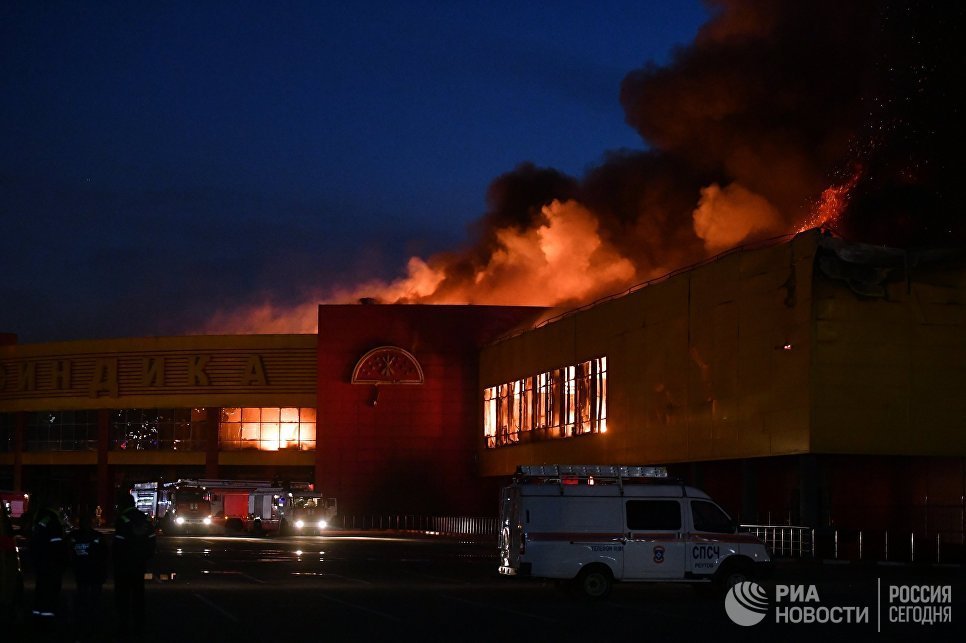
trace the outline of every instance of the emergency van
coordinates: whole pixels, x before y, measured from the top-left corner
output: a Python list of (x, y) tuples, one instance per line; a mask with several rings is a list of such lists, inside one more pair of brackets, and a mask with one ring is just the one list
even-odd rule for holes
[(738, 533), (737, 524), (705, 493), (668, 477), (663, 466), (533, 465), (519, 467), (511, 485), (503, 489), (501, 496), (499, 546), (501, 575), (564, 580), (590, 598), (607, 596), (616, 581), (650, 581), (712, 583), (723, 589), (757, 576), (768, 569), (771, 561), (765, 545), (752, 534)]

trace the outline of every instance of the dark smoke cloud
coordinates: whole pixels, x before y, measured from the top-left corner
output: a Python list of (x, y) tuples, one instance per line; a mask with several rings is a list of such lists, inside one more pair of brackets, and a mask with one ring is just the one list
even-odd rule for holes
[[(727, 1), (711, 2), (712, 16), (691, 45), (675, 52), (668, 66), (649, 64), (626, 75), (620, 94), (627, 122), (641, 134), (646, 152), (616, 151), (578, 180), (551, 169), (525, 164), (495, 180), (488, 194), (488, 210), (474, 229), (475, 244), (469, 251), (430, 259), (448, 275), (430, 300), (442, 298), (481, 271), (501, 245), (496, 231), (509, 228), (522, 232), (547, 223), (540, 209), (555, 200), (576, 199), (597, 216), (600, 237), (633, 262), (641, 280), (721, 250), (696, 234), (696, 210), (703, 199), (731, 200), (712, 225), (739, 228), (724, 243), (798, 231), (815, 209), (825, 189), (857, 179), (842, 217), (827, 224), (846, 238), (898, 246), (963, 244), (964, 238), (955, 173), (962, 144), (960, 83), (954, 79), (963, 58), (959, 42), (963, 11), (957, 3), (819, 2)], [(742, 227), (738, 219), (751, 206), (763, 209), (759, 220)]]
[[(690, 264), (735, 245), (822, 225), (848, 240), (901, 247), (966, 246), (959, 182), (963, 144), (961, 71), (964, 9), (955, 2), (924, 2), (715, 0), (709, 4), (712, 16), (691, 45), (677, 50), (667, 65), (647, 64), (627, 75), (619, 91), (627, 122), (643, 137), (644, 151), (616, 150), (580, 178), (526, 163), (494, 180), (487, 194), (487, 211), (473, 226), (468, 247), (422, 259), (410, 258), (407, 276), (390, 283), (368, 282), (331, 295), (329, 301), (353, 301), (362, 296), (393, 302), (520, 304), (558, 306), (581, 304)], [(293, 313), (267, 307), (241, 333), (265, 328), (261, 318), (288, 325)], [(306, 320), (314, 317), (314, 301), (300, 308)]]
[(797, 2), (717, 0), (709, 4), (712, 16), (691, 45), (675, 51), (668, 65), (648, 64), (626, 75), (619, 92), (627, 123), (638, 131), (647, 149), (614, 151), (579, 179), (526, 163), (494, 180), (487, 195), (487, 213), (473, 226), (469, 248), (410, 262), (410, 277), (388, 285), (382, 300), (411, 302), (524, 303), (560, 306), (583, 302), (673, 270), (740, 243), (790, 233), (821, 223), (847, 239), (896, 246), (950, 246), (966, 244), (958, 187), (962, 143), (961, 34), (963, 11), (957, 3), (818, 0)]
[(774, 204), (787, 224), (797, 224), (827, 186), (845, 183), (857, 169), (862, 173), (837, 231), (845, 236), (891, 245), (963, 243), (962, 216), (950, 207), (959, 202), (954, 173), (962, 145), (962, 83), (955, 78), (961, 72), (963, 11), (960, 3), (819, 2), (713, 2), (715, 17), (701, 30), (692, 46), (678, 51), (669, 67), (647, 66), (626, 76), (620, 95), (628, 123), (668, 161), (690, 169), (697, 181), (737, 182)]
[(821, 2), (715, 2), (715, 16), (701, 31), (692, 46), (680, 50), (669, 67), (647, 66), (626, 76), (620, 93), (628, 122), (663, 156), (723, 184), (735, 181), (769, 200), (791, 227), (800, 221), (826, 186), (845, 183), (856, 170), (861, 174), (837, 231), (844, 236), (890, 245), (959, 244), (964, 241), (962, 220), (950, 199), (958, 200), (953, 169), (962, 146), (962, 85), (955, 78), (962, 60), (961, 33), (963, 10), (958, 3)]

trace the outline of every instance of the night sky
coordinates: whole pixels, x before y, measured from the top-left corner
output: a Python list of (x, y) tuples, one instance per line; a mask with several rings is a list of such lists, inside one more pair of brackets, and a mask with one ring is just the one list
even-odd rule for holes
[(282, 304), (325, 294), (330, 287), (398, 276), (410, 255), (424, 256), (466, 244), (469, 226), (484, 213), (487, 190), (494, 178), (528, 162), (579, 176), (609, 150), (646, 146), (625, 120), (618, 96), (624, 75), (649, 61), (665, 62), (674, 47), (689, 42), (709, 13), (699, 2), (319, 2), (35, 2), (31, 0), (0, 5), (0, 332), (17, 333), (21, 342), (190, 333), (205, 330), (210, 314), (267, 300)]
[(711, 0), (707, 2), (622, 2), (10, 2), (0, 5), (0, 330), (18, 335), (21, 342), (221, 332), (314, 332), (318, 304), (373, 298), (379, 302), (541, 305), (566, 308), (592, 301), (743, 244), (820, 227), (849, 241), (917, 249), (966, 245), (966, 210), (962, 205), (965, 4), (935, 0)]

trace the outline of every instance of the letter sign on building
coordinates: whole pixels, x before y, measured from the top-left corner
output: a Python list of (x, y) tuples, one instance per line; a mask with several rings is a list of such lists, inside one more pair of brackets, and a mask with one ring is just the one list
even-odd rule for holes
[(247, 360), (242, 380), (243, 385), (265, 386), (267, 383), (264, 367), (260, 355), (250, 355)]
[(94, 373), (90, 384), (89, 391), (90, 397), (98, 397), (103, 394), (114, 398), (118, 397), (118, 382), (117, 359), (111, 359), (103, 358), (96, 360), (94, 367)]
[(193, 356), (189, 358), (189, 371), (188, 375), (189, 385), (194, 386), (208, 386), (210, 382), (207, 374), (204, 370), (211, 358), (206, 355), (200, 356)]

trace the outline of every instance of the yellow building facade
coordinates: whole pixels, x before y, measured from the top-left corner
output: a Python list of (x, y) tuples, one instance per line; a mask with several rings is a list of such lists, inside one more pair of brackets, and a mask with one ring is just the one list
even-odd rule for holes
[[(512, 437), (482, 444), (480, 456), (483, 475), (506, 476), (522, 463), (580, 463), (669, 464), (672, 470), (729, 498), (732, 511), (750, 520), (817, 523), (847, 520), (858, 505), (877, 505), (888, 495), (888, 508), (874, 511), (875, 522), (899, 521), (902, 512), (927, 515), (930, 495), (944, 498), (942, 508), (963, 512), (966, 446), (966, 267), (961, 252), (907, 253), (847, 243), (812, 231), (785, 240), (733, 252), (494, 343), (481, 351), (481, 387), (499, 400), (499, 410), (482, 412), (484, 426), (496, 423), (491, 432)], [(582, 409), (580, 386), (571, 394), (565, 384), (548, 393), (549, 405), (563, 404), (563, 422), (557, 422), (548, 435), (538, 420), (546, 415), (525, 391), (571, 366), (605, 362), (606, 378), (594, 386), (606, 392), (605, 402), (588, 397), (586, 404), (607, 409), (598, 426), (580, 425), (566, 410), (568, 403)], [(869, 485), (871, 497), (849, 491), (854, 485)]]
[(313, 335), (257, 335), (249, 336), (201, 336), (99, 340), (37, 344), (0, 344), (0, 466), (4, 488), (29, 489), (46, 486), (66, 500), (85, 505), (95, 496), (99, 505), (112, 506), (115, 488), (131, 481), (201, 477), (249, 477), (312, 478), (315, 462), (317, 337)]

